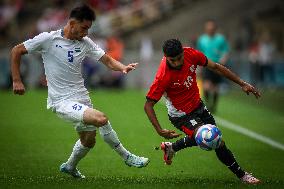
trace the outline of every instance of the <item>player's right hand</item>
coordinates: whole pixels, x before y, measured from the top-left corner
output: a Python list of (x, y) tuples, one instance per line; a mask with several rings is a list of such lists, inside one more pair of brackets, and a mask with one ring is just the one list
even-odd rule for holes
[(177, 133), (173, 130), (162, 129), (159, 133), (159, 135), (165, 138), (165, 139), (169, 139), (176, 138), (182, 135)]
[(14, 94), (23, 95), (25, 92), (25, 88), (23, 83), (19, 81), (17, 82), (13, 82), (13, 90)]

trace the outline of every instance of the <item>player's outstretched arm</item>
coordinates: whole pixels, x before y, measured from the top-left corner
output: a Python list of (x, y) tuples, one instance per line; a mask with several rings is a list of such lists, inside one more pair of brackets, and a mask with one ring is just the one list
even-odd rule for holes
[(234, 73), (224, 66), (220, 64), (215, 63), (212, 61), (208, 59), (208, 63), (207, 67), (211, 70), (223, 76), (236, 83), (240, 85), (243, 91), (247, 93), (248, 96), (251, 92), (256, 98), (258, 98), (262, 95), (260, 93), (255, 87), (248, 83), (244, 81), (238, 76)]
[(150, 121), (158, 134), (163, 137), (167, 139), (170, 139), (180, 137), (178, 136), (182, 135), (177, 133), (173, 130), (162, 129), (157, 119), (154, 108), (153, 108), (156, 102), (152, 100), (148, 99), (147, 100), (144, 106), (145, 113), (146, 113)]
[(25, 92), (25, 88), (23, 83), (22, 82), (20, 74), (20, 69), (21, 57), (22, 55), (27, 53), (27, 51), (24, 45), (22, 44), (20, 44), (16, 46), (11, 50), (11, 72), (13, 84), (13, 92), (16, 94), (23, 95)]
[(106, 55), (103, 55), (101, 59), (99, 60), (109, 68), (115, 71), (120, 71), (125, 74), (126, 74), (131, 71), (136, 69), (135, 68), (137, 67), (138, 63), (130, 63), (129, 65), (125, 65), (116, 60), (109, 56), (110, 55), (104, 54)]

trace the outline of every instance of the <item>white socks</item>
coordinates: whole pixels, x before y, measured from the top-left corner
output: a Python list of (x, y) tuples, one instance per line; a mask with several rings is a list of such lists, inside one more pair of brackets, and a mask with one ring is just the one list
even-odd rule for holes
[[(125, 160), (127, 159), (130, 152), (126, 150), (120, 142), (116, 133), (112, 128), (109, 121), (108, 123), (107, 123), (107, 124), (99, 128), (100, 135), (101, 135), (105, 142), (109, 144), (109, 146), (113, 149)], [(90, 150), (91, 149), (82, 145), (80, 139), (74, 144), (73, 150), (67, 162), (68, 169), (75, 169), (77, 165), (82, 158), (86, 156), (86, 155)]]
[(90, 148), (86, 147), (84, 147), (81, 143), (80, 138), (75, 144), (73, 148), (73, 151), (69, 158), (67, 162), (66, 162), (69, 169), (75, 169), (78, 163), (82, 158), (86, 156), (86, 155), (90, 150)]
[(125, 149), (119, 140), (117, 135), (115, 131), (113, 130), (109, 121), (108, 122), (105, 126), (99, 127), (99, 130), (100, 134), (106, 143), (108, 143), (110, 147), (116, 151), (125, 161), (130, 153), (130, 152)]

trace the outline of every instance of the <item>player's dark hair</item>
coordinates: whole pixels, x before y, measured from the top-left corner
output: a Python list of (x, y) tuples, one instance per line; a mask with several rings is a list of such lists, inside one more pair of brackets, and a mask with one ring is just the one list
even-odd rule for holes
[(163, 45), (163, 51), (165, 55), (165, 56), (170, 57), (175, 57), (183, 52), (183, 48), (181, 42), (177, 39), (168, 39), (170, 40), (166, 40)]
[(95, 21), (96, 17), (95, 13), (91, 8), (86, 5), (81, 5), (83, 6), (76, 7), (73, 9), (72, 9), (70, 14), (69, 19), (73, 18), (81, 22), (84, 20), (91, 21)]

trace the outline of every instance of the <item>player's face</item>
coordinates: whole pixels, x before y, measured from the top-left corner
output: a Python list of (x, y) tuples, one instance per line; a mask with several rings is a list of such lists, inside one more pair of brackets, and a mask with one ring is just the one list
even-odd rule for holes
[(91, 27), (92, 23), (91, 21), (85, 20), (81, 21), (75, 20), (74, 21), (71, 25), (71, 32), (72, 38), (78, 40), (82, 40), (83, 37), (87, 36), (88, 32), (88, 29)]
[(182, 53), (178, 55), (175, 57), (166, 57), (167, 63), (169, 66), (175, 69), (181, 69), (182, 66), (184, 62), (184, 54), (182, 51)]

